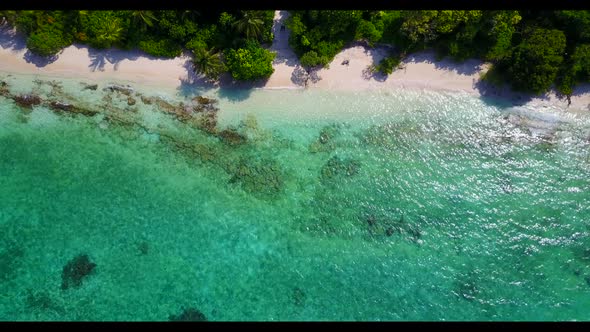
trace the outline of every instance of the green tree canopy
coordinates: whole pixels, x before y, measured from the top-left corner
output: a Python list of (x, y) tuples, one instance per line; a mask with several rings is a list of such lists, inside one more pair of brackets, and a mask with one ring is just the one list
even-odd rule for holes
[(508, 74), (513, 87), (518, 90), (536, 93), (541, 93), (547, 90), (555, 80), (558, 71), (563, 59), (563, 55), (566, 44), (566, 38), (563, 32), (559, 30), (550, 30), (539, 28), (532, 31), (514, 51), (508, 63)]
[(237, 49), (231, 49), (226, 52), (226, 60), (228, 69), (234, 79), (239, 80), (253, 80), (263, 78), (268, 78), (274, 71), (272, 64), (275, 54), (261, 47), (257, 42), (251, 40), (247, 42), (246, 47)]
[(242, 34), (247, 38), (259, 39), (262, 35), (264, 23), (260, 13), (253, 11), (244, 11), (242, 18), (234, 22), (234, 26), (237, 31)]
[(222, 60), (222, 55), (218, 52), (216, 53), (213, 49), (207, 50), (203, 48), (200, 48), (195, 51), (193, 62), (195, 69), (197, 73), (205, 75), (206, 77), (214, 80), (218, 79), (222, 72), (224, 72), (226, 68)]

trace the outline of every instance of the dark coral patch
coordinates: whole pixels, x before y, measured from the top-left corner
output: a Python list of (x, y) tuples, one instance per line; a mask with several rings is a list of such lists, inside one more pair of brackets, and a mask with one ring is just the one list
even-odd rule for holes
[(77, 288), (80, 287), (84, 278), (92, 273), (96, 266), (96, 264), (90, 261), (89, 257), (85, 254), (82, 254), (75, 257), (66, 264), (63, 269), (62, 276), (62, 283), (61, 287), (63, 291), (71, 287)]

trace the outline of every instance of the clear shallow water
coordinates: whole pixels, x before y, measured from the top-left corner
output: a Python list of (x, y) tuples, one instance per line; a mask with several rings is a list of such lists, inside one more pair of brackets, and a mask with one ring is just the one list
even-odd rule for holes
[[(209, 91), (207, 95), (220, 98), (219, 127), (233, 126), (248, 139), (246, 144), (229, 145), (212, 136), (179, 123), (139, 102), (132, 108), (117, 100), (110, 103), (130, 112), (140, 127), (105, 122), (103, 114), (93, 117), (57, 115), (39, 105), (29, 112), (0, 96), (0, 320), (165, 320), (187, 308), (196, 308), (210, 320), (590, 320), (590, 166), (588, 118), (569, 118), (558, 110), (538, 111), (546, 117), (564, 120), (547, 126), (556, 129), (549, 143), (536, 130), (515, 124), (511, 114), (520, 113), (500, 102), (488, 103), (466, 95), (408, 91), (351, 93), (314, 91), (256, 91)], [(62, 269), (77, 254), (87, 254), (97, 267), (77, 288), (61, 290)], [(63, 80), (62, 91), (99, 108), (106, 92), (79, 89), (79, 82)], [(45, 84), (35, 84), (30, 77), (6, 77), (14, 94), (35, 91), (45, 96), (57, 93)]]

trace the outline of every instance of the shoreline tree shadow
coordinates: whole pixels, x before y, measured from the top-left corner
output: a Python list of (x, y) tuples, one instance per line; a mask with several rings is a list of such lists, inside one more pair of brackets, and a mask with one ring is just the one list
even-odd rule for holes
[(217, 94), (220, 99), (225, 99), (232, 102), (242, 101), (248, 98), (254, 89), (264, 87), (269, 78), (243, 82), (233, 80), (230, 73), (224, 73), (217, 81), (211, 80), (202, 75), (195, 72), (192, 60), (189, 58), (184, 62), (183, 67), (186, 71), (186, 76), (180, 78), (181, 85), (177, 88), (180, 95), (187, 97), (193, 97), (197, 95), (201, 95), (213, 89), (217, 89)]
[[(375, 70), (376, 66), (393, 51), (394, 48), (390, 47), (376, 46), (378, 47), (371, 47), (365, 42), (357, 42), (355, 46), (360, 46), (364, 47), (364, 53), (371, 57), (371, 64), (362, 70), (362, 77), (366, 80), (370, 80), (372, 79), (378, 82), (385, 82), (389, 76), (388, 74), (385, 74)], [(398, 69), (396, 68), (394, 71)]]
[(57, 55), (49, 56), (43, 56), (37, 55), (33, 53), (29, 50), (27, 50), (23, 56), (23, 58), (27, 63), (31, 63), (35, 65), (36, 67), (41, 68), (46, 66), (54, 62), (59, 59), (59, 55), (63, 52), (63, 50), (56, 54)]
[(207, 90), (213, 89), (219, 87), (219, 82), (212, 81), (206, 78), (204, 75), (198, 74), (195, 72), (194, 67), (192, 60), (189, 58), (184, 62), (183, 67), (186, 71), (186, 76), (180, 78), (180, 85), (177, 89), (182, 96), (189, 97), (200, 95)]
[(25, 49), (26, 47), (26, 39), (24, 35), (15, 31), (12, 27), (6, 23), (0, 26), (0, 46), (3, 48), (8, 49), (15, 53)]
[(160, 60), (165, 58), (154, 57), (138, 49), (128, 50), (124, 50), (115, 48), (105, 49), (97, 49), (84, 45), (72, 45), (79, 49), (84, 48), (88, 49), (88, 54), (91, 61), (89, 67), (93, 71), (103, 71), (107, 63), (112, 64), (115, 71), (117, 71), (121, 62), (125, 60), (134, 61), (141, 57), (151, 60)]
[(482, 60), (474, 59), (467, 59), (463, 61), (457, 61), (448, 56), (438, 59), (435, 51), (428, 50), (411, 53), (402, 61), (406, 63), (433, 63), (436, 69), (444, 70), (456, 73), (462, 75), (466, 75), (468, 76), (476, 74), (480, 72), (484, 63)]
[(55, 55), (47, 57), (36, 55), (26, 48), (26, 39), (23, 34), (18, 32), (12, 27), (5, 23), (0, 28), (0, 47), (11, 50), (13, 53), (17, 53), (23, 50), (26, 50), (22, 58), (28, 63), (32, 63), (39, 68), (44, 67), (56, 61), (61, 53), (61, 51)]
[(233, 102), (237, 102), (242, 101), (248, 99), (251, 94), (255, 89), (264, 87), (268, 81), (269, 78), (260, 79), (251, 81), (240, 82), (233, 79), (229, 73), (225, 73), (220, 81), (218, 93), (219, 97), (227, 100)]
[(481, 79), (478, 79), (473, 81), (473, 88), (477, 90), (482, 101), (488, 105), (503, 108), (518, 106), (522, 106), (530, 102), (534, 98), (546, 98), (547, 94), (537, 96), (533, 94), (515, 91), (507, 83), (502, 86), (498, 86)]
[(307, 70), (301, 65), (297, 65), (293, 71), (290, 78), (293, 83), (301, 87), (307, 87), (310, 83), (314, 84), (320, 81), (322, 78), (319, 74), (319, 72), (322, 69), (318, 67), (314, 67)]

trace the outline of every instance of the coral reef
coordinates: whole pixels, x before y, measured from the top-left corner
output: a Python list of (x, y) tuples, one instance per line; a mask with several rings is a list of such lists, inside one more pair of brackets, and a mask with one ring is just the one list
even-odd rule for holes
[(29, 288), (28, 293), (24, 301), (25, 305), (25, 308), (31, 311), (51, 311), (60, 315), (65, 314), (65, 309), (61, 306), (52, 298), (48, 292), (44, 291), (35, 291)]
[(31, 108), (42, 103), (42, 99), (39, 96), (30, 94), (31, 95), (17, 95), (13, 96), (13, 99), (17, 105), (21, 107), (30, 109)]
[(422, 236), (422, 232), (414, 225), (406, 221), (403, 213), (400, 218), (396, 219), (386, 216), (379, 216), (374, 213), (365, 213), (360, 216), (360, 220), (365, 224), (369, 232), (373, 237), (386, 235), (386, 237), (390, 237), (396, 234), (403, 236), (409, 236), (410, 240), (417, 242)]
[(96, 91), (98, 88), (98, 84), (89, 84), (83, 82), (81, 83), (80, 83), (83, 87), (82, 91), (83, 90), (89, 90)]
[(137, 246), (138, 252), (139, 250), (140, 255), (147, 255), (149, 252), (150, 247), (148, 242), (142, 241), (144, 242), (140, 242)]
[(363, 133), (360, 136), (361, 141), (365, 144), (387, 149), (392, 150), (397, 148), (407, 140), (402, 139), (405, 136), (415, 136), (423, 134), (423, 130), (416, 124), (409, 121), (404, 121), (397, 123), (392, 123), (381, 125), (376, 125), (369, 128)]
[(9, 89), (8, 87), (8, 83), (7, 83), (4, 81), (0, 81), (0, 95), (6, 97), (10, 95)]
[(359, 172), (360, 167), (360, 163), (356, 160), (352, 159), (343, 159), (337, 156), (334, 156), (328, 160), (321, 170), (321, 177), (322, 181), (327, 181), (339, 177), (345, 176), (349, 177), (355, 175)]
[(87, 116), (93, 116), (100, 113), (99, 111), (88, 108), (83, 108), (75, 106), (75, 105), (58, 101), (52, 101), (47, 104), (49, 108), (58, 113), (64, 113), (62, 112), (73, 114), (81, 114)]
[(23, 258), (25, 253), (22, 247), (18, 246), (16, 243), (5, 245), (5, 247), (0, 254), (0, 282), (10, 279), (14, 274), (17, 270), (19, 264)]
[(108, 90), (112, 92), (118, 92), (127, 96), (130, 96), (134, 91), (134, 89), (130, 86), (128, 85), (124, 86), (115, 84), (111, 84), (102, 89), (104, 90)]
[(240, 145), (246, 143), (247, 139), (246, 137), (238, 132), (236, 128), (228, 127), (218, 133), (218, 136), (222, 142), (231, 146), (235, 146)]
[(183, 308), (182, 312), (178, 315), (170, 315), (169, 317), (169, 321), (193, 321), (191, 322), (207, 321), (207, 318), (202, 312), (195, 308), (190, 307), (185, 309)]
[(243, 189), (248, 192), (262, 194), (273, 195), (280, 192), (284, 188), (283, 172), (280, 166), (275, 160), (267, 158), (258, 159), (241, 157), (236, 164), (230, 163), (227, 170), (231, 176), (230, 183), (240, 183)]
[(298, 287), (294, 287), (296, 288), (293, 288), (292, 298), (295, 305), (300, 307), (303, 306), (304, 306), (305, 302), (306, 295), (304, 291), (300, 288)]
[(333, 124), (333, 125), (326, 126), (321, 129), (318, 139), (311, 143), (308, 150), (312, 153), (323, 152), (330, 152), (335, 149), (335, 145), (334, 138), (340, 133), (338, 125)]
[(77, 288), (81, 286), (83, 279), (89, 275), (93, 272), (97, 265), (95, 263), (91, 262), (87, 254), (80, 254), (68, 262), (64, 267), (62, 273), (62, 282), (61, 289), (66, 290), (71, 287)]

